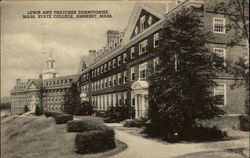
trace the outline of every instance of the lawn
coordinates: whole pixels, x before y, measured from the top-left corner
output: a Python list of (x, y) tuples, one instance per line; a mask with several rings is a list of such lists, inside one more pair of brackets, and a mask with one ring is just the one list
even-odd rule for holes
[(53, 118), (47, 118), (43, 116), (35, 117), (14, 117), (10, 116), (1, 119), (1, 153), (2, 157), (7, 158), (35, 158), (33, 157), (42, 158), (79, 158), (100, 158), (107, 157), (127, 148), (127, 145), (119, 141), (116, 141), (117, 146), (115, 149), (102, 153), (94, 154), (82, 155), (75, 153), (75, 149), (76, 150), (74, 141), (76, 133), (68, 133), (66, 129), (66, 124), (56, 125)]
[(185, 155), (176, 157), (177, 158), (212, 158), (210, 157), (215, 158), (247, 158), (247, 155), (250, 155), (246, 153), (248, 149), (246, 148), (244, 149), (235, 149), (231, 150), (217, 151), (202, 152), (190, 154)]

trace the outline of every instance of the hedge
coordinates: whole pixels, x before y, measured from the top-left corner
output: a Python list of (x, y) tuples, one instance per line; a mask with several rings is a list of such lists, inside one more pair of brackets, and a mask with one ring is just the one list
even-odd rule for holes
[(140, 128), (145, 125), (147, 120), (139, 119), (128, 119), (124, 121), (123, 124), (124, 127), (136, 127)]
[(70, 132), (82, 132), (94, 130), (102, 130), (108, 128), (110, 128), (102, 123), (92, 120), (85, 119), (83, 120), (73, 120), (68, 122), (67, 125), (67, 131)]
[(44, 113), (46, 117), (53, 117), (54, 118), (58, 115), (62, 115), (64, 113), (56, 112), (49, 112), (47, 111)]
[(63, 114), (59, 115), (56, 115), (55, 118), (56, 124), (61, 124), (66, 123), (71, 120), (73, 120), (73, 115), (67, 114)]
[(245, 131), (250, 131), (250, 119), (248, 115), (241, 115), (239, 116), (240, 122), (240, 130)]
[(92, 153), (101, 152), (112, 149), (116, 147), (115, 141), (115, 137), (114, 130), (109, 128), (102, 130), (95, 130), (83, 132), (76, 135), (75, 142), (77, 150), (77, 152), (83, 154), (88, 153)]

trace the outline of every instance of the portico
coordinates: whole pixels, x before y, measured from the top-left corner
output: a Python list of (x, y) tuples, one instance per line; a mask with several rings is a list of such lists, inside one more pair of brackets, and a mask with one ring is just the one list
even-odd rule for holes
[(149, 82), (145, 81), (137, 80), (139, 81), (135, 81), (131, 86), (132, 91), (131, 92), (132, 94), (135, 98), (135, 118), (146, 117), (147, 117), (148, 107), (148, 83)]

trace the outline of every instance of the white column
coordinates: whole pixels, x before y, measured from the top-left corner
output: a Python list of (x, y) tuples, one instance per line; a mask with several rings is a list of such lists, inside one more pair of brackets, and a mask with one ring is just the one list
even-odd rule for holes
[(138, 95), (135, 94), (134, 96), (135, 98), (135, 118), (136, 118), (140, 117), (138, 115)]

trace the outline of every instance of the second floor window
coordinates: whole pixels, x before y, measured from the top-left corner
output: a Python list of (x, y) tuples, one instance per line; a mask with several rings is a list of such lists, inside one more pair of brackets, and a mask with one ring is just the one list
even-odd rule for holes
[(146, 52), (147, 52), (148, 48), (148, 40), (145, 40), (139, 44), (139, 53), (140, 55)]
[(146, 63), (139, 65), (139, 78), (141, 79), (145, 79), (146, 78), (147, 68), (147, 63)]
[(135, 68), (133, 66), (131, 69), (131, 81), (134, 81), (135, 79)]
[(225, 33), (226, 32), (225, 28), (226, 30), (225, 25), (225, 18), (218, 18), (214, 17), (213, 20), (213, 29), (214, 33)]
[(156, 33), (154, 36), (154, 48), (158, 47), (159, 45), (159, 33)]
[(133, 46), (130, 50), (130, 55), (132, 60), (135, 56), (135, 50)]

